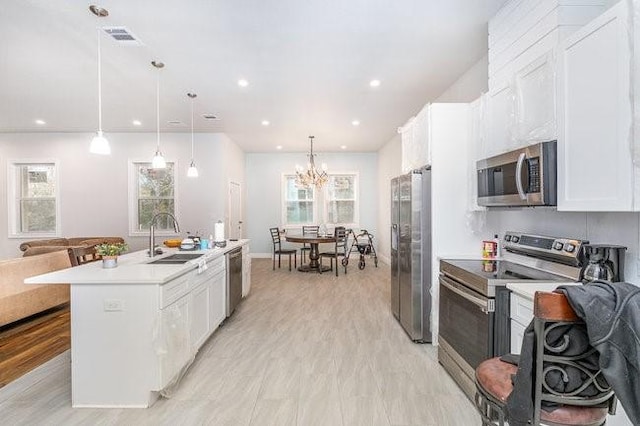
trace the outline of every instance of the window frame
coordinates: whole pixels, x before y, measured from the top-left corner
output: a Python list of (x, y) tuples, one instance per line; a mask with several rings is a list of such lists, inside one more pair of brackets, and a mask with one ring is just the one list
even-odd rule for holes
[[(335, 176), (354, 176), (354, 196), (353, 200), (354, 204), (354, 213), (353, 222), (349, 223), (335, 223), (331, 222), (330, 224), (336, 226), (343, 226), (346, 228), (359, 228), (360, 196), (359, 172), (355, 171), (349, 171), (341, 172), (333, 171), (328, 174), (330, 179)], [(323, 189), (323, 197), (322, 202), (323, 214), (323, 218), (327, 224), (328, 217), (329, 203), (334, 200), (329, 198), (329, 183)]]
[[(28, 158), (24, 159), (7, 159), (7, 190), (8, 238), (34, 238), (59, 237), (62, 235), (61, 218), (61, 202), (60, 179), (60, 160), (53, 158)], [(54, 169), (55, 201), (55, 230), (50, 232), (22, 232), (22, 220), (18, 212), (17, 204), (19, 197), (21, 201), (23, 197), (18, 195), (18, 183), (17, 168), (26, 165), (53, 165)]]
[(284, 229), (297, 229), (307, 225), (314, 225), (318, 218), (318, 197), (319, 191), (315, 188), (313, 188), (313, 197), (311, 201), (312, 205), (312, 220), (309, 222), (291, 224), (287, 222), (287, 202), (289, 201), (286, 196), (287, 194), (287, 180), (290, 176), (295, 179), (296, 175), (293, 173), (282, 173), (281, 176), (281, 227)]
[[(129, 236), (134, 237), (145, 236), (149, 236), (149, 229), (140, 230), (138, 220), (138, 172), (137, 168), (139, 164), (148, 164), (150, 167), (152, 162), (147, 159), (129, 159), (128, 164), (128, 218)], [(174, 209), (173, 214), (177, 219), (180, 215), (178, 191), (178, 178), (180, 174), (176, 172), (179, 168), (178, 161), (168, 160), (167, 158), (166, 164), (173, 164), (173, 193)], [(176, 232), (172, 229), (168, 230), (155, 229), (155, 236), (174, 236)]]

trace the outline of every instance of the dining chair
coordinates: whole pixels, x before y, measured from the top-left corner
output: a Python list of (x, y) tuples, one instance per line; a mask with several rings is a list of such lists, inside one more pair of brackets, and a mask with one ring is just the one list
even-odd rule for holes
[(95, 246), (80, 246), (78, 247), (73, 247), (68, 249), (70, 259), (72, 266), (77, 266), (81, 265), (101, 259), (101, 256), (98, 255)]
[[(319, 225), (310, 225), (306, 226), (302, 226), (302, 234), (305, 235), (313, 235), (317, 236), (319, 233)], [(300, 253), (301, 255), (303, 265), (306, 261), (305, 256), (305, 252), (310, 252), (311, 248), (310, 244), (304, 242), (302, 248), (300, 248)]]
[(345, 227), (337, 226), (334, 231), (335, 241), (334, 247), (334, 251), (330, 252), (324, 252), (320, 253), (320, 266), (319, 271), (322, 272), (322, 259), (327, 256), (330, 260), (331, 271), (333, 268), (334, 259), (336, 264), (335, 271), (336, 276), (338, 276), (338, 262), (339, 258), (342, 258), (342, 264), (344, 267), (344, 271), (346, 275), (347, 271), (347, 263), (346, 259), (347, 251), (347, 235)]
[(293, 254), (294, 264), (297, 269), (297, 249), (283, 249), (281, 240), (280, 236), (280, 232), (279, 228), (270, 228), (270, 233), (272, 238), (273, 246), (272, 263), (273, 261), (273, 270), (275, 270), (275, 259), (277, 254), (278, 260), (278, 268), (282, 267), (281, 266), (281, 255), (288, 255), (289, 259), (289, 271), (291, 271), (291, 257)]
[[(475, 370), (476, 391), (475, 404), (481, 416), (483, 426), (494, 425), (502, 426), (511, 422), (506, 408), (508, 399), (514, 390), (512, 375), (518, 380), (530, 379), (532, 384), (517, 389), (527, 389), (525, 394), (515, 395), (520, 405), (528, 405), (533, 408), (530, 424), (536, 426), (541, 424), (550, 425), (592, 426), (605, 424), (607, 414), (615, 414), (617, 400), (613, 391), (604, 378), (602, 372), (593, 360), (596, 349), (589, 344), (583, 322), (577, 316), (563, 293), (536, 292), (534, 300), (533, 341), (532, 355), (534, 359), (527, 365), (523, 362), (525, 350), (524, 344), (518, 367), (497, 357), (483, 361)], [(556, 405), (552, 411), (545, 410), (543, 406), (544, 401)], [(569, 383), (569, 378), (582, 377), (582, 381)]]

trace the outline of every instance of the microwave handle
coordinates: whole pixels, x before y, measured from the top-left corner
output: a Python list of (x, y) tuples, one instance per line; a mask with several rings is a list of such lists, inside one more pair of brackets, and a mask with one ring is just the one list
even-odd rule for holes
[(523, 189), (521, 173), (525, 158), (526, 158), (526, 154), (524, 152), (519, 155), (517, 162), (516, 171), (516, 186), (520, 199), (526, 200), (527, 196)]

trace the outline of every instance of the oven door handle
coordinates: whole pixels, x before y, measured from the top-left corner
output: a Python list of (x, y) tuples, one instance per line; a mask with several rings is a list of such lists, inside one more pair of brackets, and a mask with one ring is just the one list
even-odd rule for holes
[(440, 276), (440, 283), (445, 287), (458, 295), (462, 297), (466, 300), (480, 307), (482, 312), (486, 314), (490, 313), (488, 301), (475, 297), (462, 290), (458, 288), (453, 284), (444, 276)]
[(526, 160), (526, 155), (524, 152), (519, 155), (517, 162), (516, 169), (516, 185), (519, 197), (523, 200), (526, 200), (527, 196), (523, 188), (522, 179), (522, 169), (525, 158)]

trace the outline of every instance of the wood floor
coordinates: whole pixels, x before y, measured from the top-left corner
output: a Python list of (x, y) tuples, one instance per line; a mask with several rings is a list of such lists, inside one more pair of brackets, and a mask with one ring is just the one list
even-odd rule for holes
[(70, 317), (69, 304), (63, 307), (54, 309), (11, 325), (0, 328), (0, 388), (69, 349), (70, 345)]
[(0, 389), (0, 423), (15, 425), (226, 425), (413, 425), (444, 426), (478, 425), (480, 421), (472, 405), (437, 362), (434, 346), (413, 344), (389, 312), (389, 268), (383, 265), (376, 269), (370, 261), (362, 272), (350, 266), (348, 275), (305, 274), (285, 268), (272, 272), (270, 259), (253, 259), (251, 294), (241, 303), (236, 312), (212, 337), (204, 346), (173, 396), (159, 401), (150, 409), (71, 409), (70, 355), (68, 351), (21, 378)]

